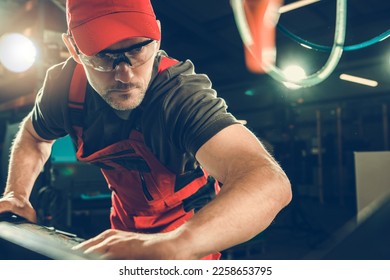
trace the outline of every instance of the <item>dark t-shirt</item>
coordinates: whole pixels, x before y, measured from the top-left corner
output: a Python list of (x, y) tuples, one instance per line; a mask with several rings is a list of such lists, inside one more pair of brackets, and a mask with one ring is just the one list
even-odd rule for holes
[[(179, 174), (195, 169), (198, 165), (194, 157), (198, 149), (208, 140), (222, 129), (238, 122), (227, 110), (227, 106), (223, 99), (217, 97), (216, 91), (212, 89), (210, 81), (206, 75), (195, 73), (193, 64), (188, 60), (177, 64), (158, 74), (158, 65), (162, 56), (166, 56), (165, 52), (160, 51), (155, 60), (152, 77), (144, 99), (139, 107), (129, 112), (119, 112), (111, 108), (90, 85), (87, 85), (86, 96), (83, 115), (83, 131), (84, 151), (86, 156), (120, 140), (126, 139), (132, 129), (139, 129), (143, 133), (146, 144), (160, 161), (172, 171)], [(70, 82), (76, 64), (72, 59), (68, 60), (49, 69), (46, 76), (44, 84), (38, 94), (32, 115), (33, 126), (39, 135), (45, 139), (55, 139), (69, 134), (74, 135), (68, 105), (68, 97)]]

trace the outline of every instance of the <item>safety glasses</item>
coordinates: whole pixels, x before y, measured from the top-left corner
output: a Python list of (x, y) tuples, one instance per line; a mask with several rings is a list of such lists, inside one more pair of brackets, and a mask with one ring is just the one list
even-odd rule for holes
[(81, 61), (86, 65), (98, 71), (103, 72), (113, 72), (120, 63), (124, 62), (128, 64), (130, 68), (138, 67), (146, 63), (152, 57), (156, 50), (157, 41), (150, 39), (144, 41), (131, 46), (129, 48), (116, 50), (105, 50), (100, 52), (93, 56), (89, 56), (85, 55), (78, 51), (78, 55)]

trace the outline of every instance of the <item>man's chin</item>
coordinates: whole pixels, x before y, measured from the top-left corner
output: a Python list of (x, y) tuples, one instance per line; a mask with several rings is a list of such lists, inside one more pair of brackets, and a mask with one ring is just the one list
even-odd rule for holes
[(117, 98), (111, 99), (106, 101), (111, 107), (117, 110), (123, 111), (127, 110), (131, 110), (134, 109), (139, 106), (142, 100), (131, 98), (129, 96), (125, 97), (124, 96), (122, 97), (117, 96)]
[(123, 111), (126, 110), (131, 110), (139, 106), (143, 99), (145, 95), (139, 88), (131, 88), (133, 89), (125, 90), (114, 90), (110, 91), (103, 97), (106, 102), (113, 108), (117, 110)]
[(121, 111), (131, 110), (134, 109), (139, 106), (139, 103), (121, 102), (117, 102), (113, 103), (109, 103), (109, 104), (113, 109)]

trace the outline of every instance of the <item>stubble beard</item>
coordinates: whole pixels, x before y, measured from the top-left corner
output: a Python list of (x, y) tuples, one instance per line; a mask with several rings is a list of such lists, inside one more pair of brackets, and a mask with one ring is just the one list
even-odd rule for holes
[(116, 110), (123, 111), (130, 110), (134, 109), (140, 105), (143, 100), (144, 99), (146, 90), (142, 88), (134, 88), (131, 93), (130, 91), (129, 93), (125, 92), (110, 91), (106, 93), (103, 97), (103, 99), (107, 102), (109, 106)]

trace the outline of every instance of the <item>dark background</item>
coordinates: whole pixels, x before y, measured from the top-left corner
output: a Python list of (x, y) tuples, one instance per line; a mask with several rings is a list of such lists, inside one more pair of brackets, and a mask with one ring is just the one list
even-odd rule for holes
[[(244, 62), (242, 42), (239, 36), (229, 1), (225, 0), (180, 0), (152, 0), (156, 14), (162, 25), (162, 47), (169, 55), (181, 60), (188, 59), (193, 60), (197, 72), (208, 74), (219, 96), (225, 99), (231, 112), (239, 119), (247, 121), (247, 125), (266, 145), (287, 172), (293, 184), (294, 200), (278, 217), (268, 230), (255, 240), (254, 251), (241, 247), (229, 253), (236, 258), (301, 258), (309, 251), (314, 250), (333, 233), (356, 214), (356, 196), (353, 152), (358, 151), (389, 151), (389, 130), (388, 126), (390, 93), (390, 45), (387, 39), (366, 48), (344, 53), (335, 71), (322, 83), (312, 87), (295, 90), (288, 89), (267, 75), (251, 73), (247, 69)], [(0, 0), (0, 36), (9, 32), (19, 32), (28, 34), (39, 48), (39, 61), (29, 72), (16, 74), (8, 71), (0, 64), (0, 140), (5, 138), (7, 124), (19, 122), (31, 108), (37, 90), (41, 85), (46, 70), (49, 66), (62, 60), (68, 56), (61, 39), (61, 33), (66, 32), (64, 0)], [(332, 46), (335, 26), (336, 0), (323, 0), (309, 6), (282, 14), (278, 24), (311, 43)], [(367, 41), (389, 30), (390, 26), (390, 1), (380, 0), (349, 0), (347, 11), (346, 46), (353, 45)], [(282, 67), (292, 61), (305, 67), (308, 74), (316, 73), (325, 63), (330, 53), (304, 48), (278, 29), (276, 39), (278, 67)], [(374, 88), (339, 80), (341, 72), (376, 80), (380, 84)], [(8, 150), (2, 149), (2, 155), (8, 155)], [(295, 1), (287, 0), (285, 4)]]

